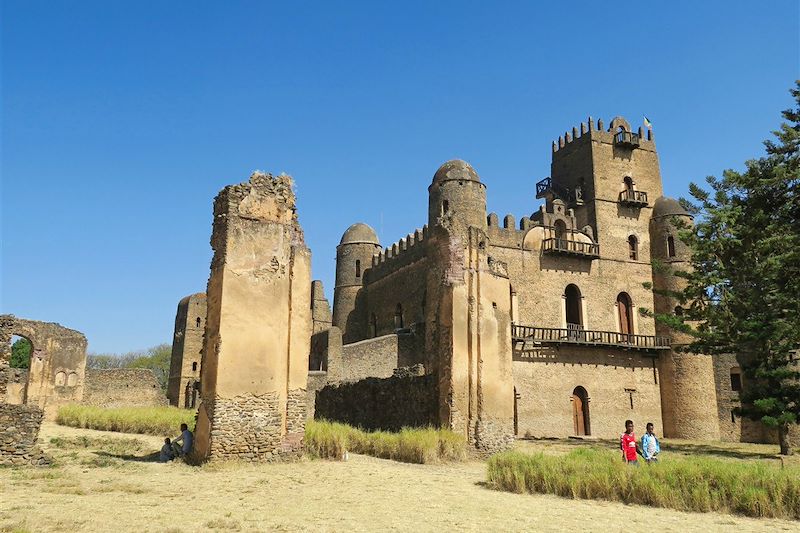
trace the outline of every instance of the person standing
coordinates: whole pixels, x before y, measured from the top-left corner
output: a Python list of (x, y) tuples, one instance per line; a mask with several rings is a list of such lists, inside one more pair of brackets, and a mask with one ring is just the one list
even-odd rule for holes
[(658, 455), (660, 452), (660, 444), (658, 439), (654, 432), (654, 424), (651, 422), (646, 424), (646, 433), (643, 435), (641, 443), (642, 455), (645, 460), (648, 464), (658, 462)]
[(629, 420), (626, 420), (625, 425), (625, 431), (620, 438), (620, 447), (622, 451), (623, 459), (626, 463), (632, 466), (638, 466), (638, 461), (637, 454), (641, 454), (641, 450), (636, 440), (633, 421)]

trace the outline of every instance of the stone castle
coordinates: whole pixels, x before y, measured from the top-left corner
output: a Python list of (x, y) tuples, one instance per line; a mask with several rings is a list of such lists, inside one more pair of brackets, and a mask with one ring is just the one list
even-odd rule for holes
[[(428, 189), (428, 223), (385, 248), (369, 226), (356, 222), (345, 231), (336, 250), (336, 278), (332, 310), (320, 282), (311, 280), (310, 256), (299, 221), (291, 177), (254, 173), (246, 183), (225, 187), (214, 201), (211, 272), (206, 291), (185, 297), (177, 306), (168, 393), (171, 405), (198, 409), (195, 459), (232, 458), (267, 461), (297, 454), (302, 450), (305, 420), (312, 417), (342, 421), (369, 429), (395, 430), (407, 426), (441, 426), (462, 434), (477, 451), (488, 453), (505, 448), (517, 437), (618, 437), (626, 419), (652, 423), (666, 437), (775, 443), (773, 431), (734, 415), (743, 381), (735, 355), (711, 357), (677, 350), (689, 340), (654, 320), (649, 312), (681, 314), (681, 306), (658, 289), (679, 289), (679, 279), (652, 266), (656, 263), (682, 268), (690, 253), (677, 236), (676, 222), (692, 219), (676, 200), (664, 197), (654, 134), (617, 117), (608, 124), (590, 119), (553, 142), (550, 177), (536, 183), (535, 194), (544, 203), (520, 219), (486, 212), (487, 188), (473, 167), (461, 160), (448, 161), (437, 170)], [(115, 371), (86, 372), (86, 337), (61, 326), (0, 315), (0, 418), (9, 423), (0, 435), (0, 462), (46, 462), (34, 445), (42, 415), (67, 401), (111, 405), (161, 403), (153, 376)], [(29, 373), (8, 369), (11, 335), (28, 337), (34, 350)]]

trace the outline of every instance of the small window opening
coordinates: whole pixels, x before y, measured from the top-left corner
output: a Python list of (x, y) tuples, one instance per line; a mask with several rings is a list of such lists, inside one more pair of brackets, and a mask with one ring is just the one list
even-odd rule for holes
[(361, 264), (360, 260), (356, 260), (355, 263), (355, 276), (358, 277), (356, 278), (361, 277)]
[(447, 200), (443, 200), (442, 205), (442, 213), (443, 215), (449, 212), (449, 201)]
[(740, 370), (737, 368), (733, 368), (735, 369), (731, 369), (730, 375), (731, 389), (733, 391), (741, 391), (742, 387), (741, 376)]
[(395, 329), (402, 329), (404, 326), (402, 305), (398, 303), (396, 307), (395, 318), (394, 317), (395, 323)]
[(624, 181), (625, 190), (628, 192), (632, 192), (633, 190), (633, 182), (631, 177), (627, 176), (626, 176), (623, 181)]
[(733, 410), (732, 409), (730, 413), (731, 415), (731, 422), (734, 423), (736, 422), (735, 415), (735, 411)]
[(638, 240), (635, 235), (630, 235), (628, 238), (629, 254), (629, 258), (632, 260), (638, 260)]
[(676, 306), (674, 310), (674, 314), (677, 316), (683, 316), (683, 308), (680, 306)]
[(675, 245), (674, 238), (671, 234), (667, 239), (667, 251), (668, 257), (675, 257), (676, 253), (675, 252)]
[(193, 362), (192, 365), (192, 371), (195, 372), (197, 371), (197, 362)]
[(198, 327), (199, 328), (201, 324), (201, 319), (202, 318), (198, 317), (196, 319), (196, 327)]

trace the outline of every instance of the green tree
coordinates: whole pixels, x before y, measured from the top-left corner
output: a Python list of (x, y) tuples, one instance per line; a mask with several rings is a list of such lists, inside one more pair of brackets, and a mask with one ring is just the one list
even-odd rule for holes
[(790, 427), (800, 419), (800, 368), (797, 357), (800, 340), (800, 199), (797, 191), (800, 178), (800, 81), (791, 91), (795, 107), (782, 112), (786, 121), (774, 134), (777, 140), (765, 142), (767, 156), (748, 161), (743, 172), (726, 170), (721, 178), (706, 178), (710, 191), (692, 183), (689, 190), (693, 200), (683, 202), (697, 215), (695, 226), (682, 226), (679, 236), (691, 249), (691, 268), (674, 274), (685, 279), (686, 285), (683, 291), (671, 294), (679, 299), (685, 311), (683, 316), (656, 317), (670, 325), (693, 335), (693, 342), (684, 350), (706, 354), (736, 353), (745, 378), (739, 414), (778, 429), (781, 454), (792, 454), (787, 435)]
[(132, 359), (127, 365), (128, 368), (144, 368), (152, 370), (163, 390), (167, 390), (170, 369), (171, 355), (171, 344), (160, 344), (149, 349), (143, 354)]
[(32, 351), (32, 346), (29, 340), (22, 337), (19, 337), (12, 345), (11, 349), (10, 366), (13, 368), (25, 369), (30, 368), (30, 362)]

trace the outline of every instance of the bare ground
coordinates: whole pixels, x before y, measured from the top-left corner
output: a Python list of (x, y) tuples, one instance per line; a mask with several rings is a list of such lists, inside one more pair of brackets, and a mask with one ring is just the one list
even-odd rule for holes
[[(177, 463), (163, 464), (148, 461), (162, 443), (162, 438), (73, 429), (45, 423), (39, 436), (43, 446), (58, 462), (53, 468), (0, 469), (0, 531), (135, 531), (140, 532), (241, 531), (440, 531), (445, 530), (488, 531), (699, 531), (720, 530), (755, 531), (800, 531), (798, 522), (753, 519), (712, 513), (700, 514), (598, 501), (572, 500), (551, 496), (510, 494), (485, 488), (485, 464), (480, 462), (439, 466), (405, 464), (352, 454), (347, 462), (311, 461), (275, 465), (213, 464), (198, 468)], [(559, 453), (581, 444), (569, 441), (521, 442), (523, 448)], [(769, 448), (731, 447), (732, 454), (769, 454)], [(686, 453), (700, 453), (691, 446), (721, 448), (717, 444), (674, 443), (689, 447)]]

